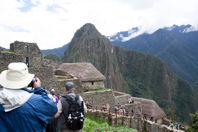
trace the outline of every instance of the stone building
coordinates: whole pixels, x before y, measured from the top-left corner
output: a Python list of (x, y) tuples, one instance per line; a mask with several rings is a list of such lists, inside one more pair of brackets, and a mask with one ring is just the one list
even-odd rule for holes
[(146, 118), (150, 120), (155, 121), (157, 123), (161, 124), (166, 117), (166, 114), (165, 113), (154, 100), (146, 99), (142, 98), (132, 97), (132, 100), (135, 101), (141, 102), (142, 108), (142, 115)]
[(33, 64), (34, 64), (35, 57), (36, 58), (42, 59), (42, 57), (43, 59), (42, 54), (37, 44), (35, 43), (31, 43), (23, 42), (15, 41), (15, 42), (10, 44), (10, 51), (14, 52), (15, 53), (23, 56), (23, 62), (27, 64), (28, 66), (28, 67)]
[(76, 78), (80, 80), (82, 84), (82, 87), (84, 91), (87, 91), (91, 89), (97, 89), (104, 88), (104, 84), (105, 76), (98, 71), (91, 63), (64, 63), (60, 65), (56, 71), (55, 69), (55, 75), (60, 76), (65, 76), (67, 78)]

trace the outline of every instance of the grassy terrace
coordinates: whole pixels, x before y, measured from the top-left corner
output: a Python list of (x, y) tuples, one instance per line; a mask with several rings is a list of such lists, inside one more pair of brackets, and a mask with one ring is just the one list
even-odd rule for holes
[(110, 90), (111, 89), (103, 88), (100, 88), (96, 89), (92, 89), (85, 92), (101, 92)]
[(88, 132), (137, 132), (137, 130), (130, 128), (129, 128), (125, 126), (118, 126), (114, 127), (109, 124), (103, 119), (97, 119), (90, 116), (86, 116), (84, 125), (83, 130), (83, 131)]
[(56, 79), (59, 81), (72, 80), (74, 79), (72, 78), (68, 78), (70, 77), (64, 76), (56, 75)]
[(13, 54), (17, 54), (9, 50), (1, 50), (0, 52), (2, 53)]

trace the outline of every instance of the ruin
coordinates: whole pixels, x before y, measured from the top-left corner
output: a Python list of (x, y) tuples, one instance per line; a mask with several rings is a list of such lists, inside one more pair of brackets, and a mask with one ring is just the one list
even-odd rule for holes
[(82, 83), (82, 87), (84, 91), (87, 91), (91, 89), (95, 89), (104, 88), (104, 80), (106, 79), (104, 75), (103, 75), (90, 63), (65, 63), (61, 64), (55, 72), (55, 73), (57, 76), (61, 76), (67, 78), (78, 78)]

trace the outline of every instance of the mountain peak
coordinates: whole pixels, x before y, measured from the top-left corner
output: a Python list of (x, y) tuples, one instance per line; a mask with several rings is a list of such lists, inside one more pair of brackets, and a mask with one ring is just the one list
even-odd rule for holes
[(192, 32), (193, 31), (197, 31), (197, 29), (193, 26), (189, 24), (185, 25), (181, 25), (179, 26), (174, 24), (174, 25), (170, 27), (166, 27), (163, 29), (170, 31), (184, 33)]
[(86, 35), (96, 36), (101, 35), (93, 24), (89, 23), (87, 23), (84, 25), (79, 29), (77, 31), (74, 36), (74, 38), (78, 38), (83, 36)]
[(88, 30), (96, 30), (96, 27), (91, 23), (88, 23), (84, 24), (81, 28), (81, 29)]

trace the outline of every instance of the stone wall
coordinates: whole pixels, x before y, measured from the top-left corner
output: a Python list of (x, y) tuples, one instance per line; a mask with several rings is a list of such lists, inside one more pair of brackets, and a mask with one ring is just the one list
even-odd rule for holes
[(37, 44), (35, 43), (31, 43), (23, 42), (15, 41), (15, 42), (10, 44), (10, 50), (18, 54), (20, 54), (26, 57), (42, 57), (42, 54)]
[(86, 91), (91, 89), (95, 89), (104, 88), (104, 81), (93, 81), (89, 82), (82, 82), (83, 89)]
[(93, 105), (93, 108), (96, 108), (96, 106), (104, 104), (109, 104), (111, 108), (112, 107), (115, 105), (115, 98), (113, 92), (110, 90), (107, 91), (97, 92), (85, 92), (81, 94), (85, 102), (87, 101)]
[(8, 66), (11, 62), (23, 62), (23, 58), (22, 55), (13, 54), (9, 53), (1, 53), (0, 51), (0, 70), (7, 70)]
[(55, 77), (52, 67), (45, 66), (43, 65), (38, 63), (36, 66), (29, 67), (29, 72), (33, 74), (41, 80), (42, 86), (46, 88), (48, 90), (56, 87)]
[(7, 69), (8, 64), (12, 62), (26, 62), (28, 57), (28, 62), (29, 72), (36, 75), (38, 77), (39, 77), (42, 83), (42, 86), (46, 88), (48, 90), (54, 88), (56, 88), (56, 84), (55, 80), (54, 69), (58, 65), (56, 65), (52, 62), (45, 59), (43, 59), (42, 54), (39, 48), (36, 43), (31, 43), (21, 42), (15, 41), (14, 43), (10, 44), (10, 51), (14, 52), (12, 53), (1, 53), (0, 51), (0, 70), (4, 70)]
[(106, 112), (97, 110), (93, 110), (89, 109), (87, 114), (96, 118), (99, 118), (104, 119), (110, 123), (110, 124), (114, 126), (121, 125), (127, 126), (127, 127), (135, 129), (139, 131), (154, 132), (185, 132), (182, 130), (178, 130), (169, 128), (168, 126), (155, 123), (149, 120), (146, 120), (140, 117), (132, 116), (125, 116), (117, 115), (109, 111), (110, 112)]
[(55, 62), (51, 60), (47, 59), (42, 59), (43, 64), (46, 66), (52, 67), (54, 72), (55, 70), (55, 69), (59, 68), (57, 67), (62, 63), (60, 62)]
[(128, 99), (132, 96), (129, 94), (128, 94), (121, 92), (115, 91), (113, 92), (115, 96), (115, 101), (117, 105), (118, 103), (121, 104), (127, 104), (128, 103)]
[(126, 108), (130, 111), (128, 112), (132, 112), (133, 110), (133, 114), (136, 115), (142, 115), (142, 104), (139, 102), (134, 101), (136, 102), (129, 104), (125, 104), (125, 108)]
[(79, 79), (73, 79), (61, 80), (57, 80), (56, 78), (56, 87), (54, 89), (60, 93), (60, 95), (64, 95), (65, 93), (65, 83), (71, 81), (75, 84), (75, 89), (76, 87), (75, 93), (79, 94), (83, 92), (83, 89), (81, 83)]

